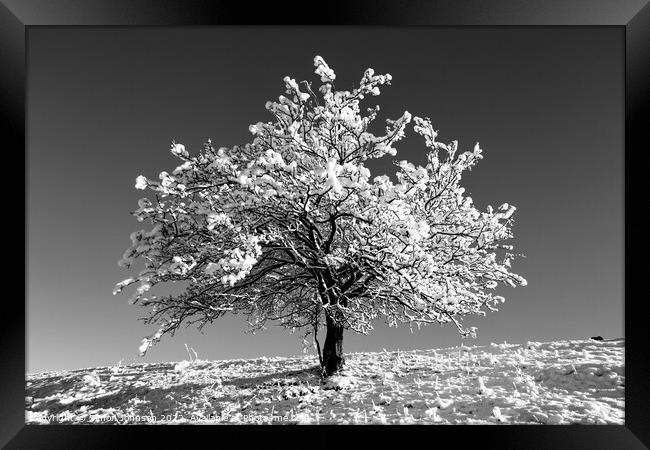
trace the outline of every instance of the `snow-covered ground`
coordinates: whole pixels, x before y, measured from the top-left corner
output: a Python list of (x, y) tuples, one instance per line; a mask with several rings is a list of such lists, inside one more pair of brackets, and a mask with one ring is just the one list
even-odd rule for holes
[(320, 378), (316, 357), (312, 356), (288, 358), (281, 357), (219, 361), (192, 360), (177, 363), (147, 364), (32, 374), (27, 375), (26, 422), (32, 424), (56, 423), (157, 424), (273, 423), (406, 424), (416, 423), (441, 424), (624, 424), (624, 339), (600, 341), (584, 340), (446, 348), (442, 349), (348, 354), (345, 372), (324, 381)]

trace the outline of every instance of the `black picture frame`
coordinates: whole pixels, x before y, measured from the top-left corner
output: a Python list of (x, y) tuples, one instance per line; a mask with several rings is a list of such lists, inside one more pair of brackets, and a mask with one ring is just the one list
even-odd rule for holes
[[(457, 427), (338, 427), (335, 431), (296, 437), (296, 427), (291, 427), (292, 439), (280, 435), (288, 431), (282, 427), (259, 427), (253, 434), (244, 427), (215, 427), (37, 426), (24, 424), (25, 354), (25, 307), (6, 294), (0, 341), (0, 443), (8, 448), (115, 448), (133, 445), (135, 439), (143, 439), (147, 444), (181, 442), (192, 443), (202, 441), (225, 445), (224, 435), (235, 440), (233, 445), (286, 444), (310, 445), (316, 439), (336, 445), (344, 444), (349, 438), (337, 438), (335, 434), (364, 434), (358, 438), (377, 440), (390, 438), (434, 446), (449, 438), (455, 447), (486, 445), (500, 448), (593, 449), (626, 449), (647, 448), (650, 444), (650, 393), (646, 326), (643, 311), (645, 297), (632, 294), (642, 279), (646, 265), (632, 263), (646, 241), (641, 231), (640, 217), (631, 212), (641, 189), (635, 189), (641, 180), (641, 159), (650, 139), (648, 105), (650, 87), (650, 0), (368, 0), (332, 1), (316, 5), (316, 12), (310, 13), (306, 2), (249, 2), (190, 0), (84, 0), (0, 0), (0, 122), (6, 153), (15, 156), (28, 151), (26, 139), (26, 45), (29, 28), (41, 26), (180, 26), (243, 25), (353, 25), (376, 26), (588, 26), (624, 27), (625, 33), (625, 337), (626, 380), (625, 403), (625, 425), (565, 426)], [(25, 302), (27, 298), (27, 274), (25, 270)], [(17, 202), (17, 194), (6, 201)], [(17, 309), (7, 312), (10, 303)], [(25, 243), (27, 247), (27, 229), (25, 225)], [(26, 212), (26, 195), (22, 206)]]

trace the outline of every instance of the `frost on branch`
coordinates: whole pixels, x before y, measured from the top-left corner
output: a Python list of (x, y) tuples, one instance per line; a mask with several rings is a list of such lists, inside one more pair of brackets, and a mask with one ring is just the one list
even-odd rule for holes
[[(464, 172), (473, 168), (484, 155), (477, 143), (471, 151), (461, 151), (458, 142), (442, 143), (429, 119), (410, 115), (408, 111), (386, 122), (382, 135), (372, 131), (380, 106), (360, 104), (380, 94), (380, 88), (391, 84), (392, 76), (366, 69), (357, 87), (348, 92), (335, 90), (336, 75), (320, 55), (314, 58), (315, 73), (322, 84), (316, 89), (310, 82), (284, 77), (285, 93), (265, 104), (272, 120), (249, 125), (253, 141), (231, 148), (215, 148), (209, 140), (198, 151), (189, 153), (183, 144), (172, 142), (171, 153), (183, 162), (171, 173), (162, 171), (156, 179), (137, 177), (135, 188), (148, 190), (149, 196), (140, 200), (133, 216), (151, 227), (131, 234), (132, 245), (126, 250), (119, 264), (130, 269), (138, 260), (144, 265), (138, 275), (117, 284), (115, 293), (134, 284), (131, 300), (149, 309), (146, 322), (160, 325), (157, 332), (143, 341), (141, 352), (185, 322), (202, 327), (229, 312), (245, 314), (253, 330), (261, 329), (270, 320), (292, 329), (316, 330), (326, 319), (358, 333), (369, 333), (376, 318), (382, 317), (389, 323), (454, 324), (463, 335), (474, 335), (474, 328), (465, 329), (461, 318), (497, 309), (503, 298), (494, 292), (502, 286), (525, 285), (526, 281), (510, 269), (515, 256), (506, 241), (511, 238), (516, 208), (506, 202), (496, 209), (478, 210), (460, 184)], [(397, 146), (412, 121), (414, 132), (422, 136), (428, 159), (424, 167), (405, 161), (396, 162), (396, 177), (373, 173), (364, 165), (367, 160), (397, 155)], [(184, 287), (180, 293), (156, 296), (153, 292), (178, 281)]]

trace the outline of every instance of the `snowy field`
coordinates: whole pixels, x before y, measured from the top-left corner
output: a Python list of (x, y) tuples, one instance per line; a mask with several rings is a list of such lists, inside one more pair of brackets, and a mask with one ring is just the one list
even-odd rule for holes
[(262, 358), (245, 360), (209, 361), (195, 359), (173, 363), (132, 365), (27, 375), (26, 422), (30, 424), (64, 423), (143, 424), (215, 424), (219, 423), (326, 424), (624, 424), (624, 339), (600, 341), (590, 340), (460, 347), (426, 350), (347, 354), (346, 370), (341, 374), (322, 382), (315, 356)]

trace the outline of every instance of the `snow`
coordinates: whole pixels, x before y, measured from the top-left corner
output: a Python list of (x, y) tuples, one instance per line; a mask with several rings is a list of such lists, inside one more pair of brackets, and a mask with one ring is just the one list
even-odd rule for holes
[(84, 382), (90, 386), (101, 386), (101, 382), (96, 372), (92, 372), (92, 373), (84, 375), (82, 379)]
[(345, 369), (339, 374), (322, 381), (315, 356), (289, 357), (268, 357), (245, 360), (207, 361), (195, 359), (176, 363), (144, 364), (31, 374), (27, 375), (26, 420), (29, 424), (59, 423), (196, 424), (238, 423), (277, 424), (567, 424), (624, 424), (624, 339), (603, 341), (583, 340), (447, 348), (443, 349), (348, 354)]
[(172, 153), (178, 156), (181, 156), (186, 158), (190, 156), (189, 155), (185, 148), (186, 147), (182, 144), (172, 143), (171, 150)]
[(321, 77), (321, 81), (325, 83), (329, 83), (335, 80), (336, 76), (334, 72), (327, 64), (322, 57), (317, 55), (314, 59), (314, 65), (316, 68), (315, 73)]
[(141, 175), (137, 177), (136, 180), (135, 188), (140, 190), (144, 190), (147, 186), (147, 178)]
[(178, 372), (182, 372), (189, 368), (192, 364), (192, 362), (190, 361), (185, 360), (178, 363), (174, 365), (174, 371)]
[(113, 291), (113, 295), (117, 295), (116, 294), (121, 292), (123, 288), (129, 285), (134, 282), (135, 282), (135, 278), (128, 278), (116, 284)]

